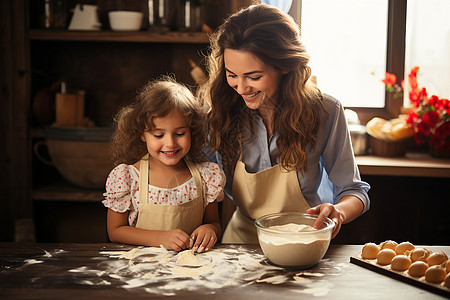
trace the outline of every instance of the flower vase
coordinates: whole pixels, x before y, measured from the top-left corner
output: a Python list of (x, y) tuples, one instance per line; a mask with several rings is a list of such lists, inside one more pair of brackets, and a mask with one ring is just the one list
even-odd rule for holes
[(432, 157), (439, 158), (450, 159), (450, 150), (445, 150), (438, 148), (430, 146), (429, 149), (429, 153)]

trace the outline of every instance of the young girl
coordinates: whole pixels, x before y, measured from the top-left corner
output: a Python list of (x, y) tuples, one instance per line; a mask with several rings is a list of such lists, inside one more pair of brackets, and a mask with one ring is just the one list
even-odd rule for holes
[(204, 142), (204, 108), (186, 87), (169, 78), (151, 82), (143, 88), (135, 103), (122, 109), (116, 117), (117, 127), (112, 140), (113, 158), (117, 166), (112, 170), (107, 179), (104, 205), (108, 207), (107, 228), (110, 240), (114, 242), (148, 246), (161, 246), (178, 251), (188, 248), (198, 252), (207, 251), (217, 242), (221, 232), (218, 213), (218, 202), (222, 200), (224, 195), (225, 175), (217, 164), (206, 162), (201, 162), (204, 158), (203, 150)]

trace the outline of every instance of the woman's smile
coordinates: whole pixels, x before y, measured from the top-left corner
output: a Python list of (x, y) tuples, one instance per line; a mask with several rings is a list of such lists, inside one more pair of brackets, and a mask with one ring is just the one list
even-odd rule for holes
[(241, 95), (247, 106), (251, 109), (273, 109), (274, 105), (274, 101), (276, 101), (280, 84), (282, 73), (260, 60), (257, 56), (250, 52), (226, 48), (224, 52), (224, 58), (227, 82), (235, 91)]
[(257, 92), (249, 94), (244, 94), (240, 95), (244, 98), (245, 101), (251, 101), (255, 99), (258, 94), (259, 96), (260, 92), (260, 91)]

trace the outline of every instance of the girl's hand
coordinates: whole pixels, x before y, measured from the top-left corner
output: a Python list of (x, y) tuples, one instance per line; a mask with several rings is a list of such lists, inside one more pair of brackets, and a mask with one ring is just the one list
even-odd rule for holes
[(334, 226), (333, 230), (331, 239), (335, 237), (339, 231), (344, 221), (344, 217), (342, 213), (336, 206), (329, 203), (325, 203), (309, 209), (305, 213), (318, 215), (317, 219), (313, 225), (314, 228), (319, 229), (321, 225), (327, 217), (331, 219), (335, 224), (335, 228)]
[(190, 239), (189, 235), (184, 232), (184, 231), (180, 229), (176, 229), (174, 230), (167, 231), (163, 231), (162, 230), (160, 240), (161, 238), (161, 245), (165, 247), (167, 249), (172, 249), (176, 251), (181, 251), (181, 250), (189, 248), (190, 244)]
[(191, 238), (193, 241), (192, 249), (196, 252), (200, 253), (204, 251), (208, 251), (214, 246), (218, 239), (215, 230), (214, 231), (215, 227), (213, 224), (204, 224), (195, 229), (191, 236)]

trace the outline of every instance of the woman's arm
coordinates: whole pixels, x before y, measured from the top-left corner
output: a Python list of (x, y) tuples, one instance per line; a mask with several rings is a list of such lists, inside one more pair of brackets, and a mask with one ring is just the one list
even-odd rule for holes
[(117, 242), (135, 245), (152, 246), (158, 247), (161, 245), (168, 249), (179, 251), (190, 247), (190, 237), (183, 231), (179, 229), (168, 231), (148, 230), (136, 228), (128, 225), (127, 218), (128, 220), (128, 212), (120, 213), (116, 212), (108, 208), (107, 221), (107, 229), (109, 237), (112, 242)]

